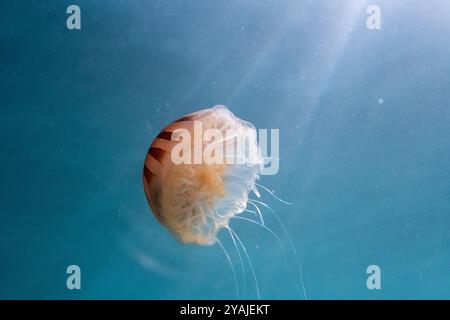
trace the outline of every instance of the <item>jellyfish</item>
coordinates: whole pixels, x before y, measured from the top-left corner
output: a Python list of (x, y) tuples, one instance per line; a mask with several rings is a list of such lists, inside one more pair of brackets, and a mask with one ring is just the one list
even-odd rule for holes
[[(226, 106), (218, 105), (211, 108), (201, 110), (179, 118), (162, 129), (152, 143), (146, 156), (143, 172), (143, 184), (148, 203), (157, 220), (177, 239), (185, 244), (210, 245), (218, 243), (223, 250), (233, 271), (236, 283), (236, 274), (229, 255), (218, 238), (218, 232), (222, 229), (227, 229), (236, 248), (240, 246), (250, 266), (258, 296), (260, 297), (259, 289), (253, 266), (242, 241), (229, 225), (231, 219), (239, 219), (252, 222), (268, 230), (279, 240), (278, 236), (266, 226), (259, 206), (263, 206), (276, 213), (262, 201), (248, 199), (251, 191), (259, 198), (258, 186), (275, 196), (269, 189), (257, 183), (265, 161), (258, 146), (256, 130), (254, 125), (235, 116)], [(239, 216), (244, 212), (252, 212), (260, 219), (256, 220)], [(238, 249), (239, 258), (243, 268), (243, 260)], [(249, 203), (254, 210), (246, 209)]]
[[(258, 192), (255, 183), (259, 176), (262, 163), (256, 137), (256, 129), (252, 124), (238, 118), (224, 106), (215, 107), (198, 111), (176, 120), (163, 129), (152, 143), (146, 157), (143, 175), (144, 189), (150, 206), (158, 221), (168, 229), (180, 242), (204, 245), (211, 245), (217, 242), (217, 232), (228, 225), (230, 219), (243, 212), (247, 208), (248, 195), (250, 191)], [(178, 153), (187, 160), (181, 163), (174, 161), (174, 154), (182, 143), (188, 147)], [(245, 145), (237, 146), (237, 139), (246, 136)], [(217, 139), (204, 139), (195, 135), (210, 135)], [(207, 152), (216, 159), (204, 157)], [(225, 149), (235, 151), (226, 153)], [(196, 125), (202, 129), (196, 131)]]

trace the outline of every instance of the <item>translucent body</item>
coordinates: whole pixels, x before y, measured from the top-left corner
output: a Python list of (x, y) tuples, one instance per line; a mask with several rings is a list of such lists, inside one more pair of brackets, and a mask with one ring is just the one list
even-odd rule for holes
[[(255, 182), (259, 177), (260, 169), (263, 163), (260, 155), (256, 138), (256, 131), (253, 125), (236, 117), (224, 106), (216, 106), (209, 109), (204, 109), (181, 118), (173, 122), (161, 131), (150, 147), (145, 161), (143, 179), (145, 192), (151, 209), (161, 224), (165, 225), (182, 243), (193, 243), (203, 245), (210, 245), (216, 242), (217, 232), (222, 228), (228, 225), (230, 219), (246, 209), (249, 191), (256, 191)], [(171, 151), (181, 142), (177, 140), (177, 131), (181, 129), (189, 132), (194, 136), (194, 124), (201, 123), (204, 132), (210, 129), (215, 129), (222, 133), (223, 141), (207, 140), (200, 139), (202, 150), (217, 146), (222, 142), (225, 149), (233, 145), (235, 153), (231, 156), (224, 151), (222, 163), (189, 163), (175, 164), (171, 156)], [(244, 146), (236, 144), (236, 138), (244, 136), (248, 137)], [(192, 154), (197, 152), (192, 145)]]

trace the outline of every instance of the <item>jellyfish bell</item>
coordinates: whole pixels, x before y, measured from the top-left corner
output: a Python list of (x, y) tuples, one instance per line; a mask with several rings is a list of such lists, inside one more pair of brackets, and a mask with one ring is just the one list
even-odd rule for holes
[(151, 209), (158, 220), (162, 224), (177, 238), (182, 242), (203, 245), (213, 245), (217, 240), (217, 234), (220, 229), (228, 226), (230, 219), (246, 210), (249, 194), (252, 190), (259, 195), (255, 185), (264, 163), (257, 141), (256, 130), (252, 124), (238, 118), (225, 106), (219, 105), (214, 107), (198, 111), (176, 120), (164, 128), (153, 141), (146, 156), (143, 173), (144, 189)]

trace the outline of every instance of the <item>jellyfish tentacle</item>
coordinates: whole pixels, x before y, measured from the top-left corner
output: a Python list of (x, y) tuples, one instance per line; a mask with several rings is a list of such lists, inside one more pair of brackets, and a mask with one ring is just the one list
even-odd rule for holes
[(292, 251), (293, 251), (296, 262), (298, 266), (300, 277), (300, 282), (305, 300), (308, 300), (307, 295), (303, 279), (303, 268), (299, 258), (299, 256), (292, 240), (287, 229), (277, 213), (268, 205), (264, 202), (252, 199), (251, 201), (257, 202), (258, 203), (267, 208), (275, 218), (277, 222), (281, 227), (284, 233), (287, 238)]
[(256, 182), (254, 182), (251, 188), (251, 189), (258, 198), (262, 197), (261, 196), (259, 190), (257, 189)]
[(236, 293), (237, 299), (239, 299), (239, 291), (238, 286), (237, 275), (235, 269), (233, 265), (230, 257), (227, 251), (220, 240), (216, 237), (215, 240), (219, 245), (224, 253), (229, 264), (233, 273), (233, 275), (235, 283)]
[(256, 216), (258, 216), (257, 212), (253, 210), (245, 209), (244, 212), (247, 212), (252, 213)]
[(241, 240), (234, 230), (229, 226), (226, 226), (234, 235), (239, 243), (245, 255), (250, 267), (254, 281), (256, 289), (258, 300), (262, 299), (261, 298), (259, 286), (257, 279), (256, 274), (254, 270), (253, 264), (242, 241)]
[[(298, 292), (301, 293), (301, 291), (298, 283), (290, 265), (287, 258), (287, 251), (280, 238), (273, 230), (265, 225), (262, 225), (260, 222), (250, 219), (244, 217), (236, 216), (235, 219), (239, 219), (251, 222), (260, 226), (271, 233), (277, 241), (279, 244), (284, 254), (284, 257), (285, 263), (288, 269), (291, 276), (294, 280), (295, 285)], [(301, 282), (303, 285), (302, 279), (301, 277)], [(306, 299), (306, 295), (304, 295), (305, 297)]]
[(255, 186), (256, 184), (259, 188), (260, 187), (266, 191), (277, 200), (287, 205), (292, 205), (293, 203), (286, 201), (282, 199), (277, 196), (270, 190), (266, 187), (260, 184), (255, 182)]
[(256, 210), (260, 219), (262, 225), (265, 225), (265, 223), (261, 212), (258, 206), (249, 199), (248, 202), (248, 203), (252, 205)]
[(240, 261), (243, 274), (243, 291), (242, 295), (244, 299), (245, 298), (246, 288), (246, 274), (244, 265), (243, 261), (242, 256), (238, 247), (235, 239), (233, 234), (230, 230), (230, 228), (227, 228), (228, 231), (231, 238), (233, 242), (237, 253)]

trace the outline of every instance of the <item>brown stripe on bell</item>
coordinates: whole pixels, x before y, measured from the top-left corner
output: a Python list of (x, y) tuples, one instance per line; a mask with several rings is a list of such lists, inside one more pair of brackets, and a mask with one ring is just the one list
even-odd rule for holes
[(172, 132), (164, 131), (163, 131), (159, 133), (157, 137), (158, 139), (169, 140), (169, 141), (172, 140)]
[(154, 158), (157, 161), (161, 164), (162, 163), (162, 159), (166, 154), (168, 152), (160, 148), (155, 147), (151, 147), (148, 152), (148, 154)]

